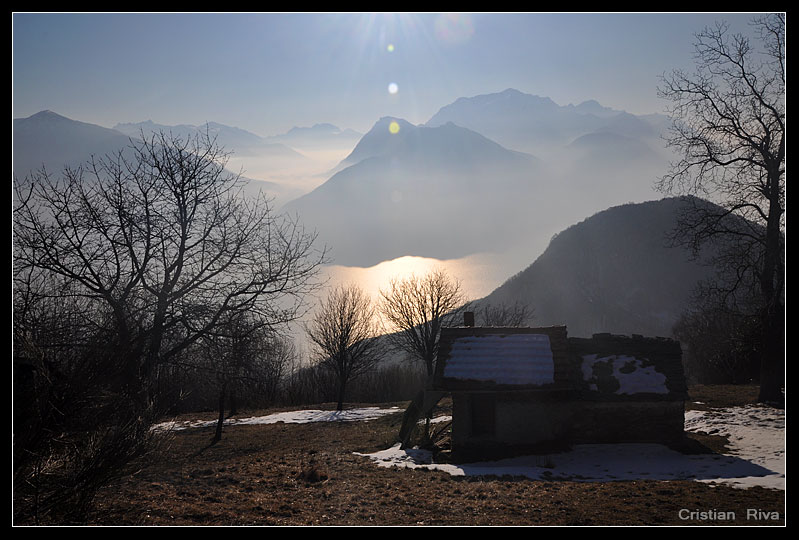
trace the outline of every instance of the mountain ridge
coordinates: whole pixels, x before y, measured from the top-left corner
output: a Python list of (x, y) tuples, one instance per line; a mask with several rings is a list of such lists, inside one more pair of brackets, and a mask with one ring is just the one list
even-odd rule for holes
[(657, 117), (639, 117), (626, 112), (605, 107), (595, 100), (587, 100), (577, 105), (570, 104), (565, 106), (558, 105), (550, 98), (529, 94), (510, 88), (498, 93), (459, 98), (453, 102), (440, 108), (424, 125), (437, 126), (450, 121), (460, 126), (476, 131), (508, 148), (534, 154), (543, 154), (553, 148), (562, 147), (578, 137), (597, 130), (610, 130), (623, 134), (654, 138), (662, 125)]
[(481, 300), (477, 304), (512, 304), (517, 301), (527, 305), (535, 311), (535, 326), (566, 324), (570, 335), (588, 337), (594, 333), (639, 334), (670, 337), (674, 323), (688, 305), (694, 288), (701, 280), (711, 277), (714, 271), (707, 263), (713, 251), (712, 247), (705, 248), (696, 259), (686, 248), (669, 246), (667, 235), (676, 226), (679, 213), (691, 197), (673, 197), (639, 203), (618, 205), (599, 212), (557, 233), (540, 256)]
[(129, 146), (130, 138), (119, 131), (89, 123), (71, 119), (49, 110), (44, 110), (27, 117), (14, 119), (12, 123), (12, 168), (15, 175), (23, 177), (42, 168), (52, 172), (59, 171), (66, 167), (76, 167), (85, 163), (92, 155), (99, 156), (114, 153)]
[[(380, 118), (349, 156), (340, 164), (341, 168), (319, 187), (284, 206), (284, 211), (295, 212), (304, 220), (316, 226), (322, 237), (332, 245), (337, 264), (367, 266), (405, 255), (431, 256), (439, 258), (453, 258), (507, 242), (520, 231), (518, 220), (525, 213), (514, 210), (521, 197), (508, 199), (504, 194), (526, 192), (542, 170), (538, 158), (507, 149), (476, 132), (452, 124), (436, 127), (416, 126), (395, 117)], [(393, 123), (400, 129), (392, 133), (389, 128)]]
[(119, 123), (113, 128), (130, 136), (138, 137), (143, 133), (147, 136), (160, 132), (170, 133), (184, 138), (207, 134), (213, 138), (225, 149), (239, 155), (250, 156), (256, 154), (264, 154), (277, 159), (293, 159), (301, 162), (307, 160), (303, 154), (279, 142), (272, 142), (261, 136), (240, 128), (210, 121), (200, 125), (185, 124), (173, 125), (158, 124), (150, 120), (136, 123)]
[[(50, 173), (58, 173), (66, 167), (73, 168), (83, 166), (93, 157), (102, 158), (129, 151), (133, 142), (139, 138), (114, 129), (72, 119), (48, 110), (44, 110), (28, 117), (14, 119), (12, 134), (12, 166), (14, 176), (21, 177), (38, 173), (43, 168)], [(274, 182), (241, 177), (246, 182), (244, 189), (247, 194), (254, 195), (262, 191), (284, 200), (297, 194)], [(151, 122), (151, 127), (159, 125)]]

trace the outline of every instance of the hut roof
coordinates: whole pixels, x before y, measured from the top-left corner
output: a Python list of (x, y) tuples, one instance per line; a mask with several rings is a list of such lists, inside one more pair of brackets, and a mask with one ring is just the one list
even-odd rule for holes
[(566, 346), (566, 327), (529, 328), (463, 327), (442, 329), (433, 388), (444, 390), (516, 389), (556, 388), (562, 386), (568, 376), (568, 358)]
[(432, 386), (435, 391), (558, 391), (557, 395), (568, 396), (591, 401), (669, 401), (686, 399), (687, 391), (681, 360), (680, 343), (671, 339), (597, 334), (590, 338), (567, 338), (566, 326), (535, 328), (459, 327), (442, 329), (437, 362)]

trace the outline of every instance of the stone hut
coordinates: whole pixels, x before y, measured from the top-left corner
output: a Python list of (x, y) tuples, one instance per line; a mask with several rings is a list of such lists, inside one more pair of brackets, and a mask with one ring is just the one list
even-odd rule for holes
[(568, 338), (565, 325), (540, 328), (455, 327), (442, 329), (435, 375), (420, 402), (417, 397), (415, 418), (419, 418), (446, 394), (451, 394), (453, 403), (451, 442), (453, 452), (479, 456), (551, 449), (577, 443), (642, 442), (673, 443), (683, 438), (686, 389), (679, 342), (668, 339), (596, 334), (591, 338)]

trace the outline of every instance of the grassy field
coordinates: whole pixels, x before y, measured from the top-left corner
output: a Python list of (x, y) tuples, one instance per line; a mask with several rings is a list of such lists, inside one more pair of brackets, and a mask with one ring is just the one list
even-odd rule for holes
[[(173, 432), (167, 445), (134, 472), (104, 489), (99, 495), (90, 524), (97, 525), (473, 525), (781, 525), (785, 524), (785, 491), (760, 488), (740, 489), (691, 481), (658, 481), (650, 480), (614, 482), (539, 481), (518, 477), (456, 477), (444, 472), (377, 467), (367, 458), (354, 454), (381, 451), (395, 444), (402, 417), (401, 412), (366, 422), (332, 422), (297, 424), (239, 425), (226, 427), (222, 440), (211, 446), (212, 428), (196, 428)], [(755, 387), (692, 387), (690, 408), (723, 407), (753, 403), (757, 392)], [(725, 446), (724, 437), (693, 435), (701, 445), (721, 452)], [(779, 513), (779, 520), (746, 520), (747, 510)], [(685, 511), (706, 513), (711, 519), (685, 520)], [(270, 413), (276, 411), (246, 411), (242, 416)], [(735, 521), (712, 518), (729, 516), (735, 512)]]

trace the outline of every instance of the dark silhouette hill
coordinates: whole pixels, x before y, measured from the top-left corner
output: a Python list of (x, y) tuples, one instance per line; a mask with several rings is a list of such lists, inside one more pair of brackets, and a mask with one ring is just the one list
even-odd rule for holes
[(672, 326), (688, 306), (691, 294), (698, 282), (711, 276), (713, 270), (704, 264), (710, 254), (708, 250), (696, 261), (685, 248), (668, 246), (667, 235), (675, 227), (678, 214), (687, 202), (685, 198), (668, 198), (660, 200), (617, 206), (598, 213), (564, 230), (553, 238), (545, 251), (528, 267), (507, 281), (479, 302), (495, 305), (519, 302), (534, 308), (536, 325), (566, 324), (570, 336), (589, 336), (594, 333), (642, 334), (652, 336), (671, 336)]

